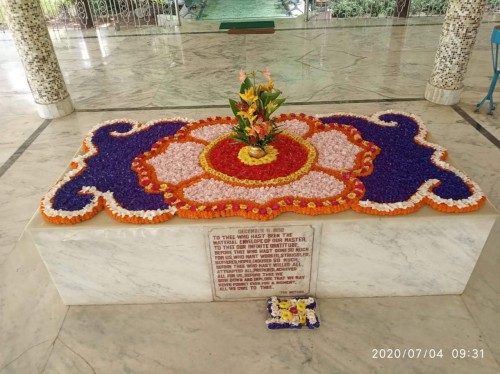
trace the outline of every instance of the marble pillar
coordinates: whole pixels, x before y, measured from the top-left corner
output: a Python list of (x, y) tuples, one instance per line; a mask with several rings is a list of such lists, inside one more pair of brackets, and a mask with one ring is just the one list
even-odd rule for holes
[(483, 15), (486, 3), (486, 0), (450, 0), (443, 25), (438, 49), (435, 58), (433, 71), (425, 91), (425, 98), (430, 101), (438, 104), (447, 105), (453, 105), (459, 102), (461, 93), (463, 89), (463, 83), (469, 60), (472, 52), (476, 37)]
[(74, 109), (62, 75), (43, 15), (39, 0), (9, 0), (3, 2), (6, 18), (20, 57), (24, 67), (29, 85), (36, 104), (37, 110), (40, 117), (49, 119), (61, 117), (72, 113)]

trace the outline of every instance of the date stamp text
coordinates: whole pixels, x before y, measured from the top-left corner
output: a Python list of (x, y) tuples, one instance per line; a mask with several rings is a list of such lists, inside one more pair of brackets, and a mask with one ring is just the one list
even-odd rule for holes
[(372, 351), (372, 358), (375, 359), (441, 359), (445, 358), (462, 359), (480, 359), (484, 358), (484, 349), (472, 348), (454, 348), (450, 349), (436, 348), (374, 348)]

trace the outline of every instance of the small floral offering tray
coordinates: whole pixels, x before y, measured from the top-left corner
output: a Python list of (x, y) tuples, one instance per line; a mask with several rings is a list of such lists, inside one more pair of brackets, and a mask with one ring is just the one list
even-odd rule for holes
[(315, 311), (317, 305), (315, 299), (311, 297), (301, 297), (286, 299), (280, 299), (275, 296), (269, 298), (267, 304), (267, 309), (271, 317), (265, 321), (269, 329), (301, 329), (304, 327), (311, 329), (319, 328), (320, 323)]

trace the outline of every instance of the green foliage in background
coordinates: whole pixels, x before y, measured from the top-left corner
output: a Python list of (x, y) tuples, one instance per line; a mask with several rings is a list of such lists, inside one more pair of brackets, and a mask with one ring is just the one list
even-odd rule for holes
[(141, 2), (134, 0), (127, 0), (125, 5), (124, 3), (118, 4), (118, 0), (89, 0), (90, 6), (93, 12), (96, 13), (102, 12), (105, 7), (109, 13), (113, 13), (120, 12), (120, 5), (124, 8), (132, 10), (140, 7), (149, 6), (154, 6), (156, 7), (165, 5), (165, 0), (150, 0), (146, 2)]
[[(43, 12), (46, 17), (51, 18), (56, 16), (60, 13), (62, 5), (70, 5), (72, 0), (40, 0), (41, 7)], [(5, 17), (3, 14), (3, 9), (0, 9), (0, 23), (6, 23)], [(1, 8), (1, 1), (0, 6)]]
[(332, 16), (339, 18), (362, 17), (371, 17), (386, 16), (390, 15), (394, 12), (395, 2), (394, 0), (330, 0), (330, 7), (332, 10)]
[(64, 9), (64, 6), (70, 6), (71, 4), (71, 0), (40, 0), (41, 7), (43, 12), (46, 17), (51, 18), (55, 17), (59, 14), (60, 14), (62, 9)]
[(500, 0), (489, 0), (488, 4), (490, 8), (491, 9), (500, 8)]
[[(330, 0), (330, 9), (332, 9), (332, 16), (338, 18), (361, 17), (377, 17), (392, 16), (395, 9), (396, 0)], [(410, 15), (441, 15), (446, 13), (448, 0), (411, 0)], [(488, 5), (489, 11), (500, 10), (500, 0), (489, 0)]]
[[(332, 10), (332, 15), (339, 18), (358, 17), (368, 17), (393, 16), (396, 0), (330, 0), (330, 7)], [(446, 11), (448, 0), (412, 0), (410, 11), (412, 15), (421, 15), (419, 14), (433, 15), (444, 14)], [(500, 0), (492, 0), (490, 2), (495, 2)]]
[(449, 1), (443, 0), (412, 0), (411, 7), (411, 14), (415, 14), (417, 15), (421, 14), (432, 15), (437, 15), (446, 13), (447, 6)]
[[(330, 0), (330, 7), (333, 17), (341, 18), (360, 17), (384, 17), (393, 15), (395, 6), (396, 0)], [(440, 15), (446, 12), (448, 0), (411, 0), (410, 15)], [(64, 8), (71, 6), (74, 0), (40, 0), (41, 5), (44, 15), (48, 18), (54, 18), (64, 12)], [(93, 13), (100, 13), (99, 9), (103, 7), (107, 9), (110, 13), (114, 13), (115, 6), (111, 5), (118, 0), (89, 0), (89, 4)], [(488, 5), (489, 11), (500, 11), (500, 0), (489, 0)], [(130, 9), (134, 9), (137, 5), (134, 0), (127, 0)], [(5, 17), (0, 7), (0, 24), (6, 23)], [(165, 0), (150, 0), (151, 4), (162, 5)]]

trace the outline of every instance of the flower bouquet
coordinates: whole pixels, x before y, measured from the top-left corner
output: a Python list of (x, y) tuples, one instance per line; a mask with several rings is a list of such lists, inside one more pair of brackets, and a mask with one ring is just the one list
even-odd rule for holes
[(311, 329), (319, 328), (320, 323), (315, 311), (317, 305), (315, 299), (311, 297), (300, 297), (289, 299), (279, 299), (276, 295), (267, 300), (267, 309), (271, 317), (265, 321), (269, 329), (301, 329), (304, 325)]
[[(286, 99), (282, 98), (278, 98), (281, 93), (279, 89), (275, 88), (269, 69), (267, 68), (263, 71), (253, 71), (247, 74), (240, 70), (240, 101), (229, 99), (231, 108), (238, 120), (238, 124), (233, 127), (232, 139), (245, 144), (249, 145), (249, 156), (257, 158), (263, 157), (267, 153), (266, 146), (275, 140), (276, 136), (281, 132), (275, 122), (270, 118), (271, 114), (283, 104)], [(256, 83), (258, 73), (266, 78), (267, 83)]]

